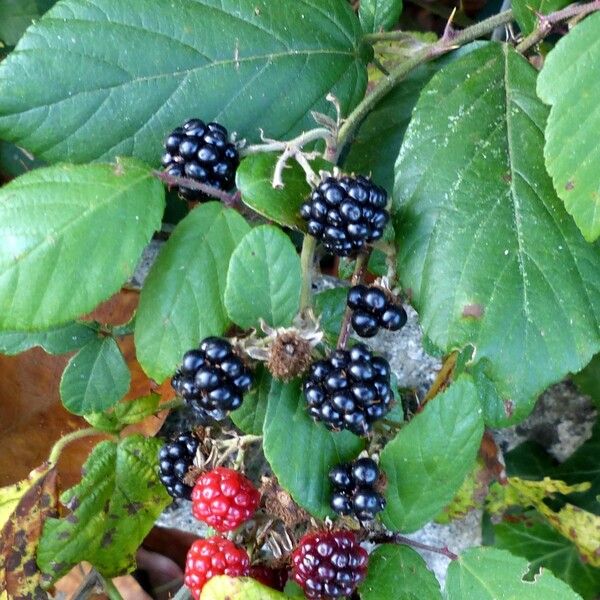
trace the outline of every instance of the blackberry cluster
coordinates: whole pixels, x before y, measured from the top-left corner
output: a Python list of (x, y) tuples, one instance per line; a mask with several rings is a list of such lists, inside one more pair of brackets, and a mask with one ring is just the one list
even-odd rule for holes
[(353, 462), (338, 465), (329, 471), (329, 477), (334, 489), (331, 501), (331, 508), (340, 515), (353, 515), (361, 521), (368, 521), (373, 519), (377, 513), (385, 508), (385, 500), (375, 487), (379, 477), (379, 468), (372, 458), (361, 458)]
[(306, 535), (301, 539), (299, 544), (292, 554), (292, 577), (302, 589), (308, 599), (331, 599), (351, 596), (357, 587), (364, 579), (366, 575), (368, 556), (366, 551), (359, 544), (353, 532), (344, 530), (336, 531), (320, 531)]
[(390, 216), (385, 209), (387, 202), (387, 194), (384, 189), (374, 184), (369, 178), (360, 175), (355, 178), (346, 176), (339, 179), (332, 177), (325, 178), (312, 193), (310, 197), (301, 207), (301, 216), (308, 223), (307, 228), (309, 233), (321, 241), (330, 253), (340, 256), (349, 256), (361, 250), (365, 244), (381, 238)]
[(370, 430), (373, 422), (383, 417), (391, 407), (393, 396), (390, 384), (390, 365), (384, 358), (374, 356), (364, 344), (358, 344), (350, 350), (335, 350), (327, 359), (318, 361), (312, 364), (303, 387), (304, 393), (308, 406), (309, 413), (315, 420), (322, 421), (328, 429), (335, 430), (346, 428), (358, 435), (366, 435)]
[(171, 383), (176, 392), (182, 397), (196, 410), (211, 417), (216, 420), (223, 420), (228, 413), (240, 407), (243, 400), (243, 394), (249, 390), (252, 384), (252, 377), (250, 372), (239, 357), (234, 354), (231, 344), (225, 339), (217, 337), (208, 337), (201, 342), (199, 349), (190, 350), (184, 355), (182, 365), (173, 377)]
[[(206, 124), (201, 119), (191, 119), (182, 126), (175, 129), (167, 138), (165, 142), (165, 153), (162, 158), (162, 163), (167, 174), (178, 177), (186, 177), (219, 189), (227, 191), (233, 188), (235, 180), (235, 175), (239, 162), (239, 154), (234, 144), (229, 143), (227, 129), (218, 123), (213, 122)], [(199, 191), (181, 185), (178, 189), (181, 196), (189, 200), (205, 200), (209, 197)]]
[(164, 445), (159, 452), (159, 478), (165, 487), (170, 496), (174, 498), (191, 499), (192, 487), (185, 483), (184, 479), (189, 469), (192, 465), (199, 443), (198, 439), (194, 437), (192, 433), (185, 433), (179, 435), (176, 439)]
[(397, 331), (407, 323), (407, 314), (403, 307), (392, 303), (381, 288), (374, 286), (369, 287), (360, 284), (350, 288), (347, 298), (347, 304), (353, 311), (351, 321), (353, 328), (360, 337), (369, 338), (376, 335), (380, 327), (393, 331)]

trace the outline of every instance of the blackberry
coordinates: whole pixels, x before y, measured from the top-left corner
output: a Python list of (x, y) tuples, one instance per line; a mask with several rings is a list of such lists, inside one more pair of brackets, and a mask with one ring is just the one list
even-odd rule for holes
[(193, 463), (199, 443), (198, 439), (191, 433), (185, 433), (179, 435), (176, 439), (164, 445), (159, 452), (159, 479), (166, 488), (168, 493), (174, 498), (191, 499), (192, 487), (186, 484), (184, 480), (187, 473)]
[(369, 178), (360, 175), (356, 177), (345, 176), (338, 179), (329, 176), (320, 183), (301, 207), (301, 216), (307, 223), (307, 229), (310, 234), (320, 240), (330, 253), (340, 256), (350, 256), (361, 250), (365, 245), (382, 237), (385, 227), (389, 220), (389, 214), (385, 209), (387, 202), (387, 194), (384, 189), (374, 184)]
[(317, 361), (312, 364), (303, 385), (303, 389), (309, 413), (315, 420), (323, 422), (328, 429), (333, 430), (348, 429), (358, 435), (366, 435), (370, 430), (373, 422), (381, 418), (390, 410), (393, 398), (390, 382), (390, 364), (382, 357), (373, 356), (370, 350), (363, 344), (358, 344), (350, 350), (335, 350), (327, 359)]
[(379, 468), (372, 458), (360, 458), (353, 462), (338, 465), (330, 470), (329, 477), (334, 489), (331, 501), (331, 508), (340, 515), (353, 515), (361, 521), (368, 521), (373, 519), (377, 513), (385, 508), (385, 500), (375, 487), (379, 478)]
[[(172, 131), (165, 141), (165, 153), (162, 158), (162, 164), (167, 174), (178, 177), (186, 177), (219, 189), (227, 191), (234, 187), (236, 170), (239, 165), (239, 155), (235, 145), (228, 141), (228, 131), (221, 125), (214, 122), (206, 124), (201, 119), (191, 119), (182, 126)], [(180, 195), (186, 199), (196, 201), (210, 199), (205, 193), (179, 185), (178, 190)]]
[(347, 306), (352, 309), (351, 323), (354, 329), (360, 337), (369, 338), (377, 334), (380, 327), (393, 331), (401, 329), (407, 323), (407, 314), (403, 307), (391, 302), (384, 291), (376, 286), (367, 286), (360, 284), (350, 288), (347, 298)]
[(297, 584), (302, 588), (306, 597), (310, 599), (323, 599), (347, 597), (351, 596), (357, 587), (364, 579), (366, 575), (368, 556), (366, 551), (359, 544), (353, 532), (345, 530), (321, 531), (305, 535), (300, 541), (298, 546), (292, 554), (292, 575)]
[(208, 337), (202, 341), (198, 349), (194, 349), (185, 353), (181, 366), (171, 380), (172, 385), (176, 392), (196, 410), (211, 417), (216, 420), (223, 420), (229, 412), (235, 410), (241, 406), (243, 399), (243, 394), (249, 390), (253, 382), (251, 374), (240, 358), (236, 356), (230, 343), (225, 339), (217, 337)]

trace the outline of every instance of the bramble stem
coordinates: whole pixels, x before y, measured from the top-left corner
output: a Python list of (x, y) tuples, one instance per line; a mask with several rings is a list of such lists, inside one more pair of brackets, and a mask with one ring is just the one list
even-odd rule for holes
[(425, 544), (409, 538), (400, 534), (393, 532), (382, 532), (370, 537), (369, 540), (375, 543), (388, 543), (401, 544), (427, 551), (443, 555), (452, 560), (457, 560), (458, 556), (446, 547), (436, 547)]
[(312, 303), (312, 280), (315, 252), (317, 244), (316, 238), (308, 234), (304, 236), (300, 259), (301, 265), (302, 283), (300, 303), (300, 310), (301, 312), (311, 307)]
[(74, 441), (85, 437), (103, 435), (110, 435), (105, 432), (92, 428), (87, 428), (74, 431), (61, 437), (52, 447), (48, 460), (49, 465), (52, 466), (56, 465), (60, 457), (61, 453), (68, 444)]
[(106, 577), (100, 576), (104, 589), (108, 596), (110, 600), (123, 600), (123, 597), (119, 591), (116, 587), (112, 580)]
[(332, 137), (332, 132), (328, 129), (323, 127), (307, 131), (289, 141), (265, 140), (267, 143), (251, 145), (241, 149), (240, 154), (241, 157), (261, 153), (285, 151), (288, 147), (292, 146), (297, 148), (301, 148), (305, 145), (320, 139), (327, 141)]
[(190, 589), (186, 586), (184, 585), (178, 590), (172, 598), (171, 600), (191, 600), (192, 597)]
[[(508, 10), (477, 23), (459, 32), (455, 31), (448, 27), (443, 37), (436, 42), (424, 48), (416, 53), (410, 58), (391, 71), (389, 76), (382, 79), (369, 95), (364, 98), (346, 119), (340, 129), (338, 137), (338, 150), (345, 144), (370, 110), (415, 68), (452, 50), (492, 32), (497, 27), (513, 20), (513, 11)], [(382, 37), (373, 38), (382, 34), (370, 34), (362, 38), (368, 41), (380, 41)]]
[(182, 398), (176, 397), (172, 400), (161, 404), (160, 403), (157, 409), (157, 412), (161, 412), (165, 410), (177, 409), (182, 407), (185, 405), (185, 401)]
[(238, 204), (238, 200), (237, 195), (232, 195), (222, 190), (189, 178), (170, 175), (165, 172), (155, 170), (153, 173), (155, 177), (161, 180), (171, 187), (180, 186), (199, 191), (209, 196), (217, 199), (223, 202), (226, 206), (233, 207)]
[(445, 360), (432, 385), (426, 394), (421, 404), (422, 407), (433, 398), (448, 385), (450, 379), (455, 368), (458, 356), (458, 352), (454, 351)]
[[(371, 253), (371, 249), (362, 252), (357, 256), (354, 272), (351, 281), (351, 286), (358, 285), (363, 279), (368, 263), (369, 258)], [(351, 321), (352, 311), (348, 306), (346, 306), (338, 339), (337, 346), (338, 349), (345, 349), (349, 337)]]
[(596, 11), (600, 10), (600, 0), (596, 0), (587, 4), (573, 5), (547, 15), (537, 14), (537, 27), (516, 46), (517, 51), (524, 53), (544, 39), (551, 31), (554, 25), (567, 20), (573, 17), (582, 17)]

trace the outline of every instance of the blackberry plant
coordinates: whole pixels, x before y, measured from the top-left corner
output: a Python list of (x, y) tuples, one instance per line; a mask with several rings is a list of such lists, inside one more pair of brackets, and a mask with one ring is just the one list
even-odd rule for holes
[[(600, 1), (574, 3), (513, 0), (505, 11), (496, 4), (402, 2), (398, 0), (263, 0), (158, 2), (151, 0), (0, 0), (0, 486), (0, 599), (81, 595), (93, 587), (117, 599), (126, 587), (144, 585), (147, 596), (217, 600), (307, 598), (479, 600), (490, 598), (595, 600), (600, 588), (597, 415), (600, 338), (599, 83)], [(560, 390), (577, 395), (579, 428), (591, 436), (570, 458), (527, 443), (509, 451), (502, 430), (528, 419), (543, 391), (567, 378)], [(484, 545), (466, 550), (456, 539), (422, 539), (454, 519), (485, 526)], [(183, 555), (171, 527), (152, 530), (175, 514), (193, 516), (201, 534)], [(542, 441), (572, 430), (561, 421)], [(445, 556), (448, 569), (427, 561), (433, 552)], [(84, 571), (86, 579), (78, 591), (67, 586)], [(528, 423), (518, 431), (541, 431)]]

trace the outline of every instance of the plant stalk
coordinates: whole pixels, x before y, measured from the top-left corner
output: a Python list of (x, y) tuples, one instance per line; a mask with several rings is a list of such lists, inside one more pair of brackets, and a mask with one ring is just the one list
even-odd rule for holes
[(452, 560), (458, 559), (458, 556), (446, 547), (436, 547), (424, 544), (395, 532), (381, 532), (383, 533), (378, 533), (368, 539), (375, 543), (384, 543), (403, 544), (418, 549), (440, 554)]
[(300, 312), (304, 311), (312, 306), (312, 284), (314, 260), (317, 243), (316, 238), (307, 234), (304, 238), (300, 257), (301, 265), (302, 282), (300, 304)]
[(91, 436), (105, 436), (110, 435), (105, 432), (92, 428), (87, 428), (74, 431), (61, 437), (52, 447), (48, 460), (49, 466), (55, 466), (57, 463), (63, 450), (68, 444), (76, 440)]
[(432, 385), (426, 394), (421, 404), (421, 408), (439, 393), (447, 386), (455, 368), (458, 356), (458, 352), (454, 351), (445, 360)]

